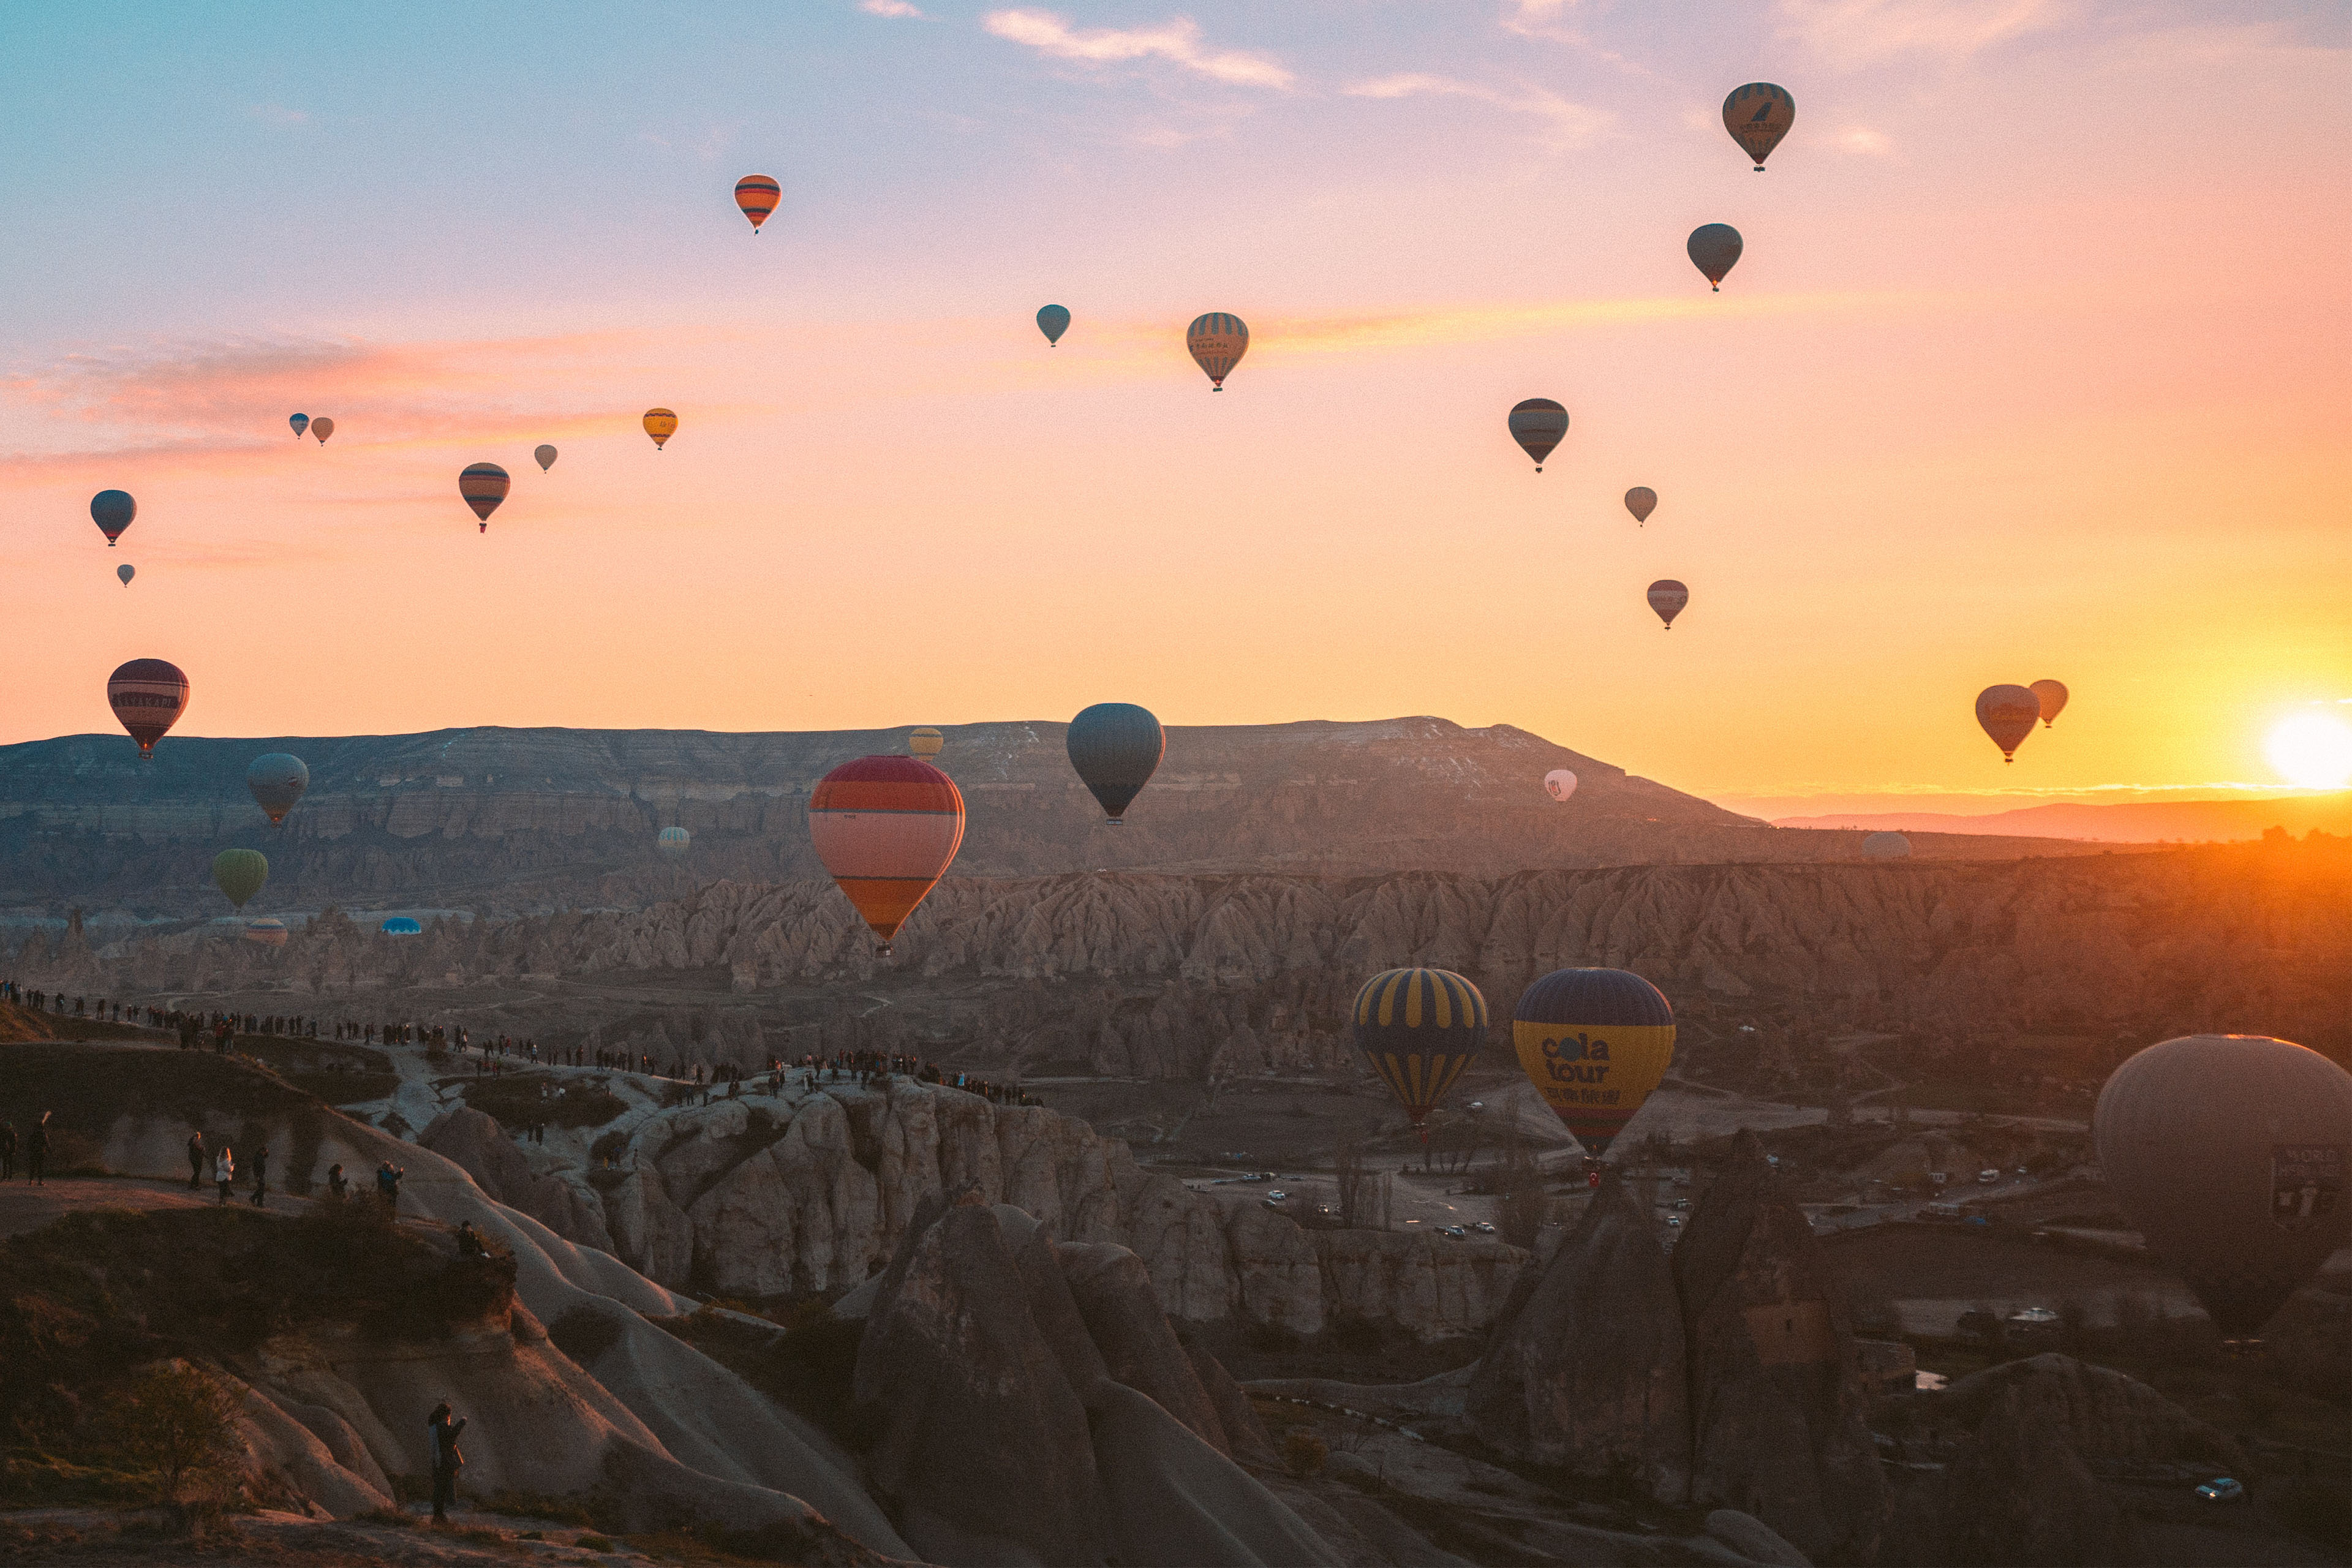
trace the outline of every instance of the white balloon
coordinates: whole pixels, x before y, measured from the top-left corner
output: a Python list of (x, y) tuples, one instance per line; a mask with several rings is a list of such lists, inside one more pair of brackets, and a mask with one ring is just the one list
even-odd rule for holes
[(1556, 801), (1566, 802), (1574, 793), (1578, 784), (1577, 775), (1566, 769), (1556, 769), (1547, 773), (1544, 781), (1546, 788)]

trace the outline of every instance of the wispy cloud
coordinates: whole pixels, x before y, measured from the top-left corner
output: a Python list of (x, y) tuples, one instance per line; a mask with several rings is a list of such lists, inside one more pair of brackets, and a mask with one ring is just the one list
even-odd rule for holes
[(1462, 97), (1540, 120), (1547, 125), (1544, 140), (1557, 150), (1569, 150), (1591, 145), (1606, 132), (1616, 118), (1610, 112), (1582, 105), (1541, 89), (1530, 89), (1515, 93), (1453, 79), (1421, 73), (1405, 73), (1352, 84), (1344, 89), (1347, 95), (1372, 99), (1399, 99), (1420, 96)]
[(2000, 43), (2060, 25), (2068, 13), (2064, 0), (1778, 0), (1783, 35), (1798, 40), (1832, 63), (1847, 68), (1868, 66), (1907, 55), (1925, 54), (1958, 61)]
[(1075, 29), (1062, 17), (1044, 10), (1017, 9), (991, 12), (982, 25), (993, 36), (1036, 49), (1053, 58), (1093, 64), (1105, 64), (1160, 59), (1231, 85), (1287, 89), (1296, 79), (1292, 72), (1267, 56), (1238, 50), (1214, 50), (1203, 47), (1200, 28), (1190, 17), (1177, 16), (1163, 24), (1129, 28)]
[(908, 0), (858, 0), (858, 7), (861, 11), (878, 16), (897, 18), (920, 18), (925, 14)]
[(1852, 127), (1836, 133), (1835, 143), (1842, 151), (1857, 155), (1878, 157), (1892, 156), (1894, 145), (1883, 132), (1865, 127)]

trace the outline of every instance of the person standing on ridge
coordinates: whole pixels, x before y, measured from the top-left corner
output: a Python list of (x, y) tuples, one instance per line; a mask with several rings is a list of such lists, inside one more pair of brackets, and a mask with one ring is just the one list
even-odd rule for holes
[(433, 1518), (436, 1523), (446, 1523), (447, 1508), (454, 1505), (457, 1475), (465, 1461), (457, 1443), (467, 1422), (462, 1418), (453, 1420), (451, 1408), (446, 1400), (438, 1403), (427, 1419), (433, 1485), (432, 1501)]
[(396, 1215), (397, 1210), (399, 1183), (404, 1174), (404, 1168), (394, 1166), (387, 1157), (380, 1165), (376, 1174), (378, 1193), (389, 1214)]
[(26, 1141), (27, 1180), (29, 1184), (46, 1184), (46, 1160), (47, 1149), (47, 1124), (52, 1112), (45, 1110), (32, 1128)]
[(0, 1121), (0, 1183), (13, 1179), (17, 1140), (13, 1122)]
[(338, 1163), (331, 1165), (326, 1178), (330, 1203), (337, 1205), (344, 1203), (349, 1197), (349, 1184), (341, 1164)]
[(228, 1200), (236, 1169), (232, 1148), (226, 1142), (219, 1149), (214, 1160), (214, 1178), (217, 1188), (219, 1204), (225, 1205)]
[(200, 1188), (206, 1152), (201, 1130), (192, 1132), (186, 1145), (186, 1152), (190, 1169), (189, 1187), (192, 1191)]

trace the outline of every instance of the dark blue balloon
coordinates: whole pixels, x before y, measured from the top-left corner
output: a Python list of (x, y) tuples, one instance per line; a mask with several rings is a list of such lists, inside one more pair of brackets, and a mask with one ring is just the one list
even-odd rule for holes
[(91, 500), (89, 509), (92, 519), (105, 534), (110, 547), (135, 519), (137, 509), (136, 501), (129, 493), (117, 489), (109, 489), (98, 493)]
[(1158, 719), (1146, 709), (1128, 703), (1102, 703), (1088, 707), (1074, 718), (1066, 734), (1066, 749), (1075, 770), (1104, 810), (1110, 825), (1118, 825), (1127, 807), (1146, 784), (1162, 758), (1165, 736)]
[(1048, 339), (1050, 345), (1057, 346), (1058, 339), (1068, 329), (1072, 316), (1066, 308), (1055, 304), (1049, 304), (1037, 310), (1036, 321), (1039, 328)]

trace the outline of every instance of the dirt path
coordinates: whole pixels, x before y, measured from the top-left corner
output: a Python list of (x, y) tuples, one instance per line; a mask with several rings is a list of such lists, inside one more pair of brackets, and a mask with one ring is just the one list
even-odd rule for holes
[[(218, 1204), (217, 1189), (210, 1184), (193, 1191), (184, 1183), (145, 1178), (58, 1177), (36, 1186), (20, 1177), (0, 1187), (0, 1237), (13, 1237), (43, 1227), (70, 1211), (110, 1209), (138, 1211), (209, 1206)], [(272, 1191), (264, 1207), (270, 1213), (294, 1214), (308, 1211), (312, 1202)], [(250, 1179), (242, 1175), (230, 1202), (251, 1208)]]

